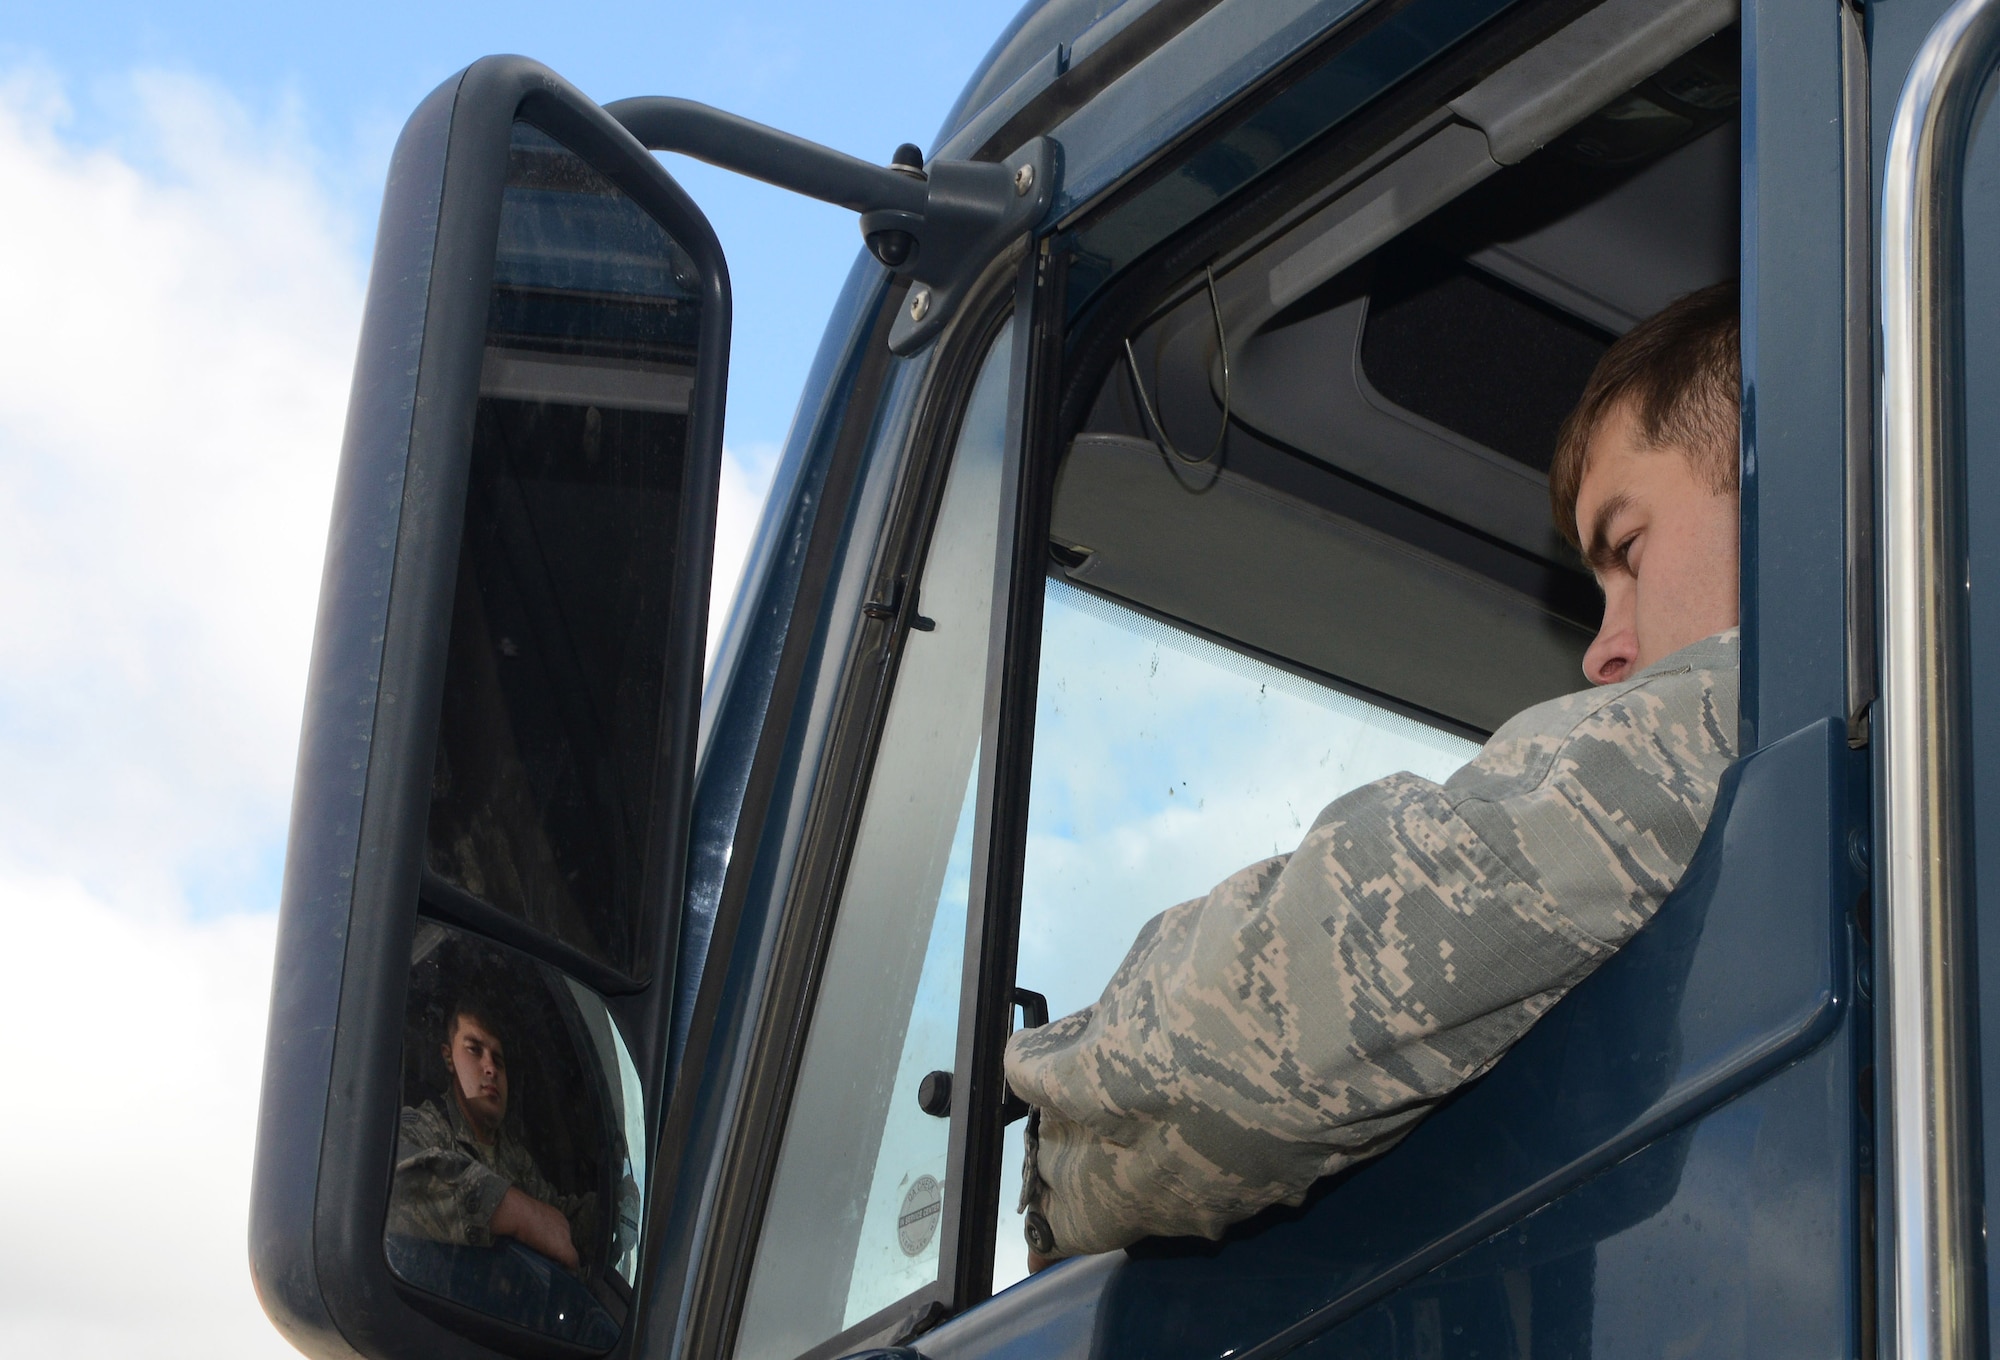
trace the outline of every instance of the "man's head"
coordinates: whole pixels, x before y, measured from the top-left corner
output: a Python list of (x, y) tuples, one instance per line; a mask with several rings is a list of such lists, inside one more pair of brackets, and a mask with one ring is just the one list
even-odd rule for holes
[(1593, 684), (1615, 683), (1692, 643), (1738, 623), (1738, 510), (1741, 365), (1738, 287), (1733, 281), (1691, 293), (1636, 327), (1606, 351), (1561, 432), (1551, 471), (1551, 495), (1557, 527), (1579, 548), (1605, 593), (1604, 621), (1583, 662)]
[(490, 1007), (463, 1000), (454, 1007), (446, 1022), (443, 1054), (453, 1074), (453, 1090), (461, 1108), (481, 1140), (490, 1142), (507, 1111), (508, 1081), (505, 1046), (497, 1025), (489, 1020)]

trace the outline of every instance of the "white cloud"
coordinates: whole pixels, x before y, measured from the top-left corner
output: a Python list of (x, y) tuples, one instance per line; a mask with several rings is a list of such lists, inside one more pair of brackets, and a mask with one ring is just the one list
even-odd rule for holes
[[(0, 682), (0, 817), (8, 856), (37, 871), (73, 873), (126, 906), (270, 884), (264, 849), (281, 837), (330, 488), (358, 319), (361, 270), (350, 240), (297, 154), (190, 81), (148, 76), (135, 82), (152, 176), (105, 148), (76, 148), (62, 141), (63, 103), (47, 80), (17, 75), (0, 87), (0, 169), (15, 209), (0, 218), (0, 316), (0, 499), (0, 633), (11, 640)], [(238, 899), (199, 906), (270, 906)]]
[(142, 1357), (288, 1355), (255, 1303), (246, 1269), (245, 1212), (274, 923), (271, 913), (330, 490), (358, 318), (363, 268), (346, 225), (316, 184), (305, 150), (189, 80), (146, 75), (131, 82), (132, 145), (114, 150), (67, 141), (63, 91), (44, 73), (0, 76), (0, 170), (11, 204), (0, 227), (0, 497), (0, 635), (8, 639), (0, 683), (0, 1063), (16, 1101), (0, 1126), (0, 1194), (11, 1228), (0, 1248), (0, 1354)]
[(248, 1175), (275, 917), (238, 914), (200, 925), (140, 920), (91, 896), (69, 877), (0, 876), (0, 1061), (11, 1097), (0, 1141), (0, 1195), (10, 1228), (0, 1240), (0, 1352), (8, 1355), (202, 1360), (292, 1355), (257, 1307), (245, 1264)]
[[(294, 125), (262, 123), (195, 80), (144, 74), (114, 95), (131, 114), (118, 146), (78, 144), (60, 83), (43, 70), (0, 71), (0, 180), (9, 187), (0, 236), (0, 581), (0, 1064), (12, 1096), (0, 1125), (0, 1355), (209, 1358), (290, 1354), (255, 1304), (246, 1267), (246, 1208), (280, 859), (324, 536), (366, 270), (354, 226)], [(726, 460), (716, 572), (720, 622), (771, 471), (770, 449)]]

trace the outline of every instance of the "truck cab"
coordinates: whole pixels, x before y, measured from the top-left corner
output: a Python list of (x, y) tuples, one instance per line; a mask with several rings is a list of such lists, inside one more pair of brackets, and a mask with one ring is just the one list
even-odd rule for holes
[[(1994, 0), (1029, 0), (932, 140), (877, 165), (669, 96), (598, 105), (533, 61), (488, 57), (448, 80), (410, 119), (391, 166), (334, 509), (288, 851), (251, 1220), (252, 1270), (273, 1323), (309, 1356), (830, 1360), (834, 1357), (1974, 1356), (1990, 1348), (1984, 1182), (2000, 1005), (1984, 1006), (1983, 868), (2000, 862), (2000, 698), (1985, 704), (1992, 471), (1994, 329), (2000, 173), (1976, 97), (2000, 50)], [(1007, 1035), (1090, 1004), (1151, 916), (1296, 843), (1323, 804), (1397, 770), (1442, 780), (1516, 711), (1576, 689), (1603, 601), (1549, 516), (1555, 434), (1608, 346), (1678, 296), (1739, 279), (1743, 334), (1740, 754), (1682, 884), (1638, 936), (1394, 1148), (1210, 1239), (1154, 1239), (1031, 1273), (1018, 1205), (1027, 1111), (1000, 1072)], [(734, 265), (652, 151), (679, 151), (854, 209), (865, 242), (827, 325), (716, 655), (703, 664)], [(535, 1175), (550, 1248), (487, 1227), (491, 1160)], [(473, 1031), (498, 1112), (486, 1124), (448, 1095)]]

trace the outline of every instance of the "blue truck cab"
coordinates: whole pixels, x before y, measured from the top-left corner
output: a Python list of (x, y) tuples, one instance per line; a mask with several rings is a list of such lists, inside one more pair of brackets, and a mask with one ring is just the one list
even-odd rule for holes
[[(448, 80), (410, 118), (390, 168), (329, 540), (288, 850), (251, 1217), (253, 1277), (273, 1323), (310, 1356), (700, 1360), (1716, 1356), (1972, 1357), (1992, 1351), (1984, 1167), (2000, 1165), (2000, 929), (1983, 911), (2000, 853), (2000, 615), (1986, 586), (2000, 564), (1999, 386), (2000, 184), (1981, 91), (2000, 54), (1998, 0), (1031, 0), (972, 77), (934, 142), (875, 164), (670, 96), (597, 105), (532, 60), (488, 57)], [(1001, 1078), (1006, 1036), (1091, 1002), (1147, 918), (1296, 841), (1326, 801), (1397, 769), (1442, 778), (1515, 711), (1576, 688), (1602, 599), (1547, 509), (1554, 435), (1608, 345), (1675, 297), (1738, 278), (1742, 311), (1741, 750), (1685, 880), (1640, 934), (1397, 1146), (1210, 1240), (1156, 1239), (1029, 1273), (1018, 1203), (1026, 1109)], [(831, 315), (716, 655), (703, 657), (729, 345), (729, 265), (700, 211), (650, 153), (673, 150), (853, 209), (865, 244)]]

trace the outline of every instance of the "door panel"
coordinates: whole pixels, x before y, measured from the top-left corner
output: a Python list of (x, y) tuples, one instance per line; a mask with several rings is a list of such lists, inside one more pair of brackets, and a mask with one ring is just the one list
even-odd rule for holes
[(1844, 1045), (1837, 1042), (1692, 1125), (1676, 1131), (1290, 1354), (1302, 1360), (1620, 1360), (1670, 1356), (1851, 1355), (1854, 1301), (1836, 1273), (1795, 1270), (1801, 1244), (1837, 1242), (1851, 1225), (1852, 1200), (1791, 1193), (1799, 1167), (1837, 1164), (1845, 1149), (1827, 1142), (1849, 1102)]

